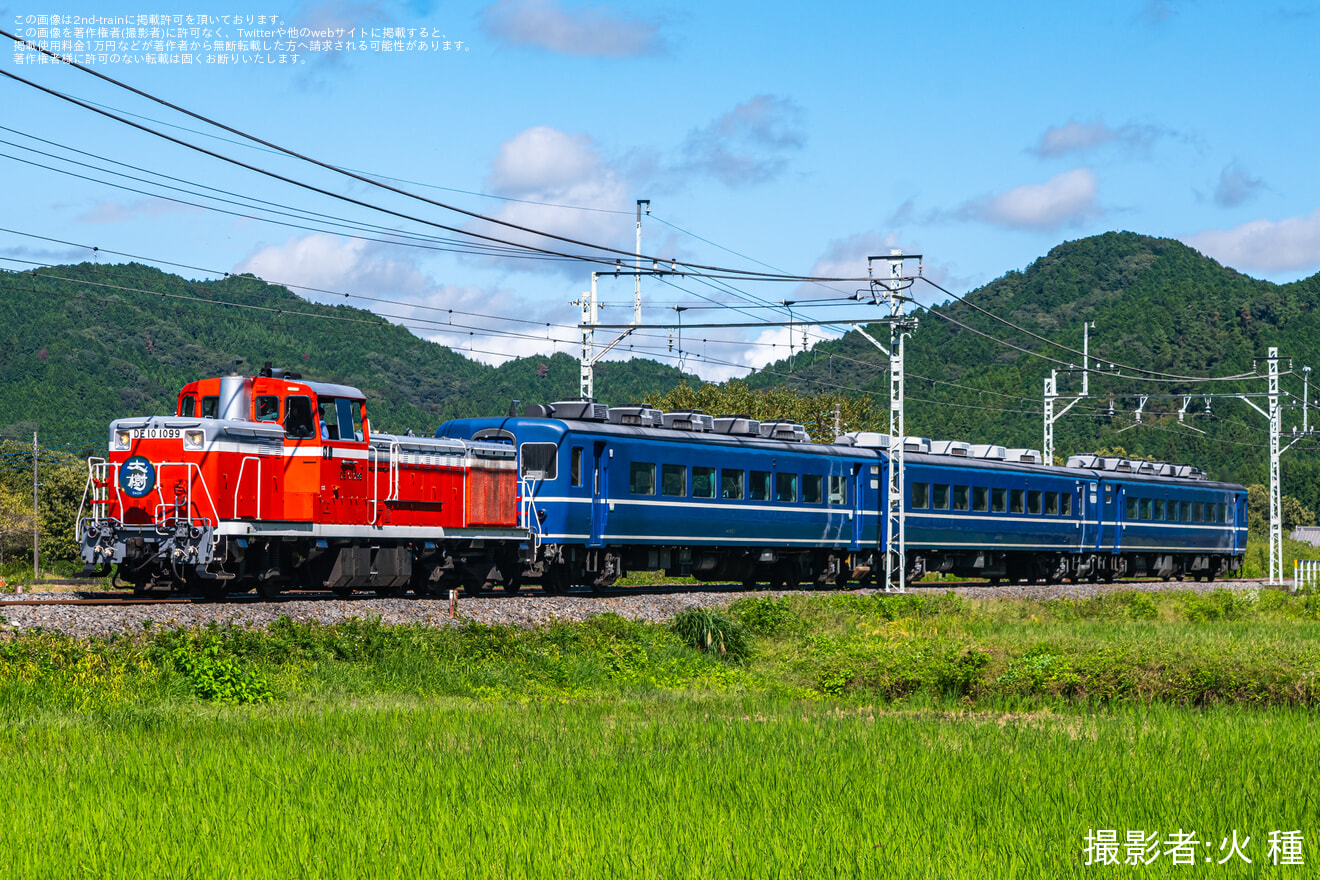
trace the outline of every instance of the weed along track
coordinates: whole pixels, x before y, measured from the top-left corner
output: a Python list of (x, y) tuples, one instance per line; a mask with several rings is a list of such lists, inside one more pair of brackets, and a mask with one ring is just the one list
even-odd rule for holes
[[(379, 597), (369, 591), (344, 595), (317, 591), (291, 592), (269, 600), (254, 594), (231, 596), (222, 600), (168, 595), (145, 597), (126, 592), (28, 594), (0, 599), (0, 616), (11, 630), (46, 629), (81, 637), (140, 632), (145, 627), (187, 627), (234, 623), (252, 627), (266, 626), (285, 616), (297, 621), (333, 624), (353, 619), (380, 619), (383, 623), (449, 626), (466, 620), (488, 625), (541, 626), (557, 621), (580, 621), (604, 612), (646, 622), (665, 622), (684, 609), (724, 607), (743, 598), (825, 595), (792, 591), (749, 591), (737, 585), (659, 585), (646, 587), (552, 595), (528, 590), (513, 596), (496, 589), (478, 596), (456, 595), (452, 603), (448, 598)], [(1214, 584), (1151, 581), (1108, 584), (1049, 585), (1044, 583), (1008, 585), (946, 584), (913, 586), (907, 595), (934, 596), (950, 592), (967, 599), (1080, 600), (1126, 591), (1209, 593), (1216, 589), (1243, 590), (1258, 587), (1256, 581), (1233, 581)], [(885, 595), (871, 589), (829, 593), (843, 598)]]

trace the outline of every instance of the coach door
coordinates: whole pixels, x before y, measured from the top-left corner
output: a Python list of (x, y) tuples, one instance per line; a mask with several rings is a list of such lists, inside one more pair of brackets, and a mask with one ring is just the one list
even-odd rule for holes
[(1098, 546), (1101, 517), (1099, 503), (1099, 485), (1097, 481), (1077, 482), (1077, 514), (1080, 525), (1079, 551), (1084, 552)]
[(864, 539), (864, 493), (862, 489), (862, 483), (865, 467), (859, 463), (853, 463), (851, 476), (845, 481), (845, 486), (850, 483), (851, 497), (844, 500), (851, 510), (851, 528), (850, 549), (855, 551), (861, 549), (861, 543)]
[(609, 509), (608, 488), (608, 467), (612, 451), (608, 449), (606, 441), (595, 441), (593, 448), (593, 487), (591, 517), (591, 530), (589, 546), (598, 547), (603, 545)]

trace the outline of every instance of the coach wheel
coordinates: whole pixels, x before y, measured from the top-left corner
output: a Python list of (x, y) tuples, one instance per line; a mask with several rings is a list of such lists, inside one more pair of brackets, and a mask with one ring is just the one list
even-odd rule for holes
[(551, 595), (562, 595), (568, 592), (569, 586), (569, 579), (567, 566), (560, 564), (548, 566), (541, 579), (541, 586), (544, 593)]
[(511, 576), (502, 583), (503, 591), (509, 595), (515, 595), (521, 590), (521, 577), (517, 576)]

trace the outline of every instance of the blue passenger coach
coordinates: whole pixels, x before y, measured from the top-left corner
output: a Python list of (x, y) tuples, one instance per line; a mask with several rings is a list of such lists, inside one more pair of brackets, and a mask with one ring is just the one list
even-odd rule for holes
[(502, 440), (517, 445), (522, 489), (538, 549), (535, 570), (526, 573), (554, 591), (573, 583), (607, 584), (627, 570), (657, 570), (704, 579), (796, 585), (806, 580), (842, 582), (867, 575), (878, 539), (882, 458), (872, 449), (811, 444), (802, 426), (737, 417), (716, 418), (697, 412), (664, 413), (643, 407), (606, 408), (599, 404), (573, 401), (528, 409), (531, 417), (457, 420), (441, 425), (437, 436)]
[[(801, 425), (687, 411), (666, 413), (643, 406), (606, 408), (589, 400), (530, 406), (523, 417), (454, 420), (440, 426), (437, 437), (506, 442), (517, 448), (521, 501), (530, 532), (524, 570), (503, 580), (508, 585), (532, 578), (554, 593), (574, 584), (607, 585), (629, 570), (656, 570), (703, 579), (780, 585), (866, 583), (883, 562), (885, 493), (888, 484), (889, 436), (870, 433), (845, 434), (829, 445), (812, 444)], [(1036, 451), (906, 438), (904, 480), (907, 575), (936, 571), (1000, 581), (1110, 580), (1124, 576), (1215, 577), (1236, 569), (1246, 544), (1246, 503), (1242, 486), (1212, 482), (1191, 467), (1077, 455), (1064, 467), (1044, 465)]]

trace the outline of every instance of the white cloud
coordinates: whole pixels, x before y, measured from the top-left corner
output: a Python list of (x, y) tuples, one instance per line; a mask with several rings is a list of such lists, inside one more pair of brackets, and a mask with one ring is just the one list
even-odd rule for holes
[(480, 12), (480, 27), (490, 37), (511, 46), (526, 46), (569, 55), (614, 58), (634, 57), (658, 54), (664, 50), (659, 22), (642, 20), (604, 5), (568, 8), (555, 0), (499, 0)]
[[(504, 222), (591, 243), (630, 249), (635, 227), (630, 218), (633, 205), (628, 196), (629, 185), (622, 175), (603, 159), (595, 142), (586, 134), (568, 134), (547, 126), (539, 126), (524, 130), (501, 145), (487, 182), (488, 191), (512, 199), (491, 215)], [(468, 229), (556, 252), (587, 253), (585, 248), (549, 238), (489, 224), (473, 223)], [(589, 269), (577, 262), (507, 259), (501, 262), (505, 268), (527, 271), (560, 271), (576, 277), (585, 277)]]
[(199, 212), (201, 209), (167, 200), (151, 198), (129, 203), (122, 203), (106, 201), (98, 201), (82, 214), (75, 218), (78, 222), (102, 224), (128, 222), (141, 219), (152, 219), (182, 213)]
[(789, 153), (805, 146), (806, 137), (802, 109), (791, 100), (771, 95), (758, 95), (736, 107), (708, 125), (691, 131), (683, 143), (680, 170), (708, 175), (731, 187), (760, 183), (774, 178), (786, 167)]
[(1135, 151), (1146, 151), (1157, 139), (1169, 133), (1159, 127), (1131, 123), (1115, 128), (1101, 122), (1087, 123), (1071, 120), (1065, 124), (1048, 128), (1041, 136), (1038, 142), (1030, 151), (1041, 158), (1054, 158), (1072, 153), (1087, 151), (1107, 144), (1114, 143)]
[(1310, 272), (1320, 266), (1320, 207), (1309, 214), (1276, 221), (1257, 219), (1228, 230), (1207, 230), (1182, 238), (1186, 243), (1224, 264), (1240, 269), (1273, 273), (1303, 271)]
[(1018, 186), (992, 196), (986, 196), (967, 202), (954, 213), (959, 219), (974, 220), (1008, 228), (1046, 231), (1073, 224), (1103, 213), (1096, 201), (1098, 182), (1096, 176), (1089, 168), (1081, 167), (1057, 175), (1044, 183)]
[(1235, 207), (1244, 203), (1256, 195), (1258, 191), (1265, 187), (1264, 180), (1252, 177), (1244, 166), (1237, 159), (1222, 169), (1214, 197), (1214, 202), (1222, 207)]
[[(261, 248), (244, 260), (234, 271), (252, 273), (269, 282), (287, 285), (303, 296), (314, 301), (363, 307), (405, 326), (418, 335), (486, 363), (500, 363), (512, 357), (551, 353), (557, 348), (554, 340), (573, 340), (575, 327), (555, 325), (542, 305), (519, 301), (509, 290), (471, 285), (440, 284), (429, 277), (412, 261), (391, 256), (388, 245), (318, 233)], [(389, 301), (381, 303), (342, 295), (346, 292)], [(510, 314), (534, 323), (510, 322)], [(557, 350), (567, 350), (561, 342)]]

